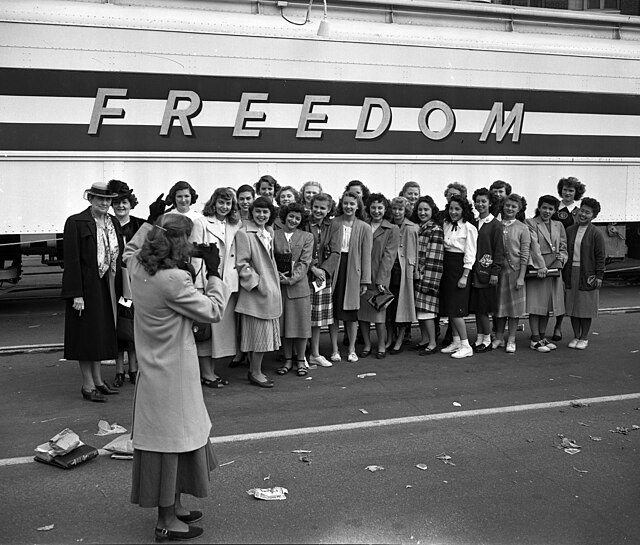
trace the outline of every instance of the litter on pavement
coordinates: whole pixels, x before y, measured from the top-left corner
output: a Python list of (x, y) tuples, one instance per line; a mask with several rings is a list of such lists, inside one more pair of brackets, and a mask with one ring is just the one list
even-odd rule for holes
[(104, 436), (114, 434), (126, 433), (124, 432), (128, 431), (123, 427), (115, 423), (111, 425), (105, 420), (100, 420), (98, 423), (98, 432), (94, 435), (100, 436)]
[(365, 468), (365, 469), (371, 472), (380, 471), (385, 469), (384, 467), (377, 465), (370, 465)]
[(372, 377), (376, 376), (376, 373), (365, 373), (361, 374), (359, 374), (358, 373), (357, 378), (363, 379), (361, 378)]
[(54, 524), (49, 524), (51, 525), (48, 525), (37, 528), (37, 531), (48, 531), (53, 529), (54, 528)]
[(367, 410), (363, 409), (359, 409), (359, 411), (363, 414), (369, 414)]
[(257, 488), (248, 490), (247, 493), (257, 499), (268, 500), (287, 500), (286, 494), (288, 493), (288, 489), (283, 487), (275, 486), (277, 487), (265, 488)]
[(420, 463), (416, 465), (417, 468), (421, 470), (427, 470), (428, 468), (426, 464)]
[(440, 460), (445, 464), (455, 466), (456, 464), (452, 462), (452, 457), (444, 453), (440, 454), (435, 457)]

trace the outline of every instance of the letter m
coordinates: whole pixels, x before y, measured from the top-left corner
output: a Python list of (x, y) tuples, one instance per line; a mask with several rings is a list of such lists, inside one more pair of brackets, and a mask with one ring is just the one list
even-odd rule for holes
[(495, 102), (484, 126), (480, 139), (481, 142), (486, 142), (495, 124), (496, 130), (496, 141), (501, 142), (513, 126), (512, 142), (519, 142), (521, 133), (524, 114), (524, 103), (516, 103), (505, 121), (504, 119), (503, 106), (503, 102)]

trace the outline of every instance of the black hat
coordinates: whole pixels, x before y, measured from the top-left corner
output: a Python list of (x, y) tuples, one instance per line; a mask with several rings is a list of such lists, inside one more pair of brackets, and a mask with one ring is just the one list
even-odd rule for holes
[(126, 199), (131, 199), (133, 191), (127, 184), (119, 180), (110, 180), (108, 183), (108, 187), (111, 192), (117, 194), (112, 198), (116, 201), (120, 201)]

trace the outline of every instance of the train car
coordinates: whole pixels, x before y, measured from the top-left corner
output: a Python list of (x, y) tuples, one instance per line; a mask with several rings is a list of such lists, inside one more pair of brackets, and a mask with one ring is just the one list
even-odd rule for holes
[(0, 255), (1, 279), (19, 278), (21, 255), (37, 253), (50, 264), (61, 264), (61, 231), (66, 217), (85, 208), (82, 192), (96, 180), (122, 179), (134, 188), (143, 208), (180, 179), (194, 185), (203, 203), (216, 187), (254, 183), (262, 174), (271, 174), (282, 184), (297, 186), (314, 179), (336, 197), (350, 179), (362, 179), (371, 189), (395, 196), (406, 181), (415, 180), (441, 204), (445, 185), (458, 180), (472, 190), (502, 178), (533, 205), (540, 194), (554, 193), (558, 179), (575, 175), (587, 185), (587, 194), (602, 201), (601, 223), (617, 226), (608, 228), (610, 257), (624, 257), (626, 235), (637, 233), (640, 215), (640, 18), (617, 13), (561, 11), (458, 1), (404, 0), (354, 0), (319, 3), (275, 0), (133, 0), (126, 2), (0, 0)]

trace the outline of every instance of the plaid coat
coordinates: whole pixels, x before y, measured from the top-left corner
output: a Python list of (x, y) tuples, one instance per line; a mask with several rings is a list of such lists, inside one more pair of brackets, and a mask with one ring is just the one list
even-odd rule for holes
[(444, 249), (443, 244), (444, 235), (442, 227), (432, 221), (419, 226), (418, 247), (418, 279), (415, 286), (415, 305), (417, 311), (439, 313), (439, 291), (443, 268)]

